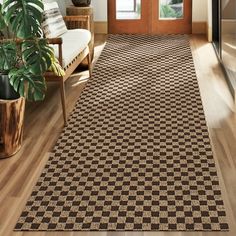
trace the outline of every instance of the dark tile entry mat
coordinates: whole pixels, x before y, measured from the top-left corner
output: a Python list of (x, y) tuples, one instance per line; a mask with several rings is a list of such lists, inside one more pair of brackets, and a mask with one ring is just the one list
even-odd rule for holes
[(183, 231), (228, 230), (222, 198), (205, 119), (188, 37), (184, 36), (149, 36), (116, 35), (110, 36), (107, 44), (94, 69), (93, 78), (89, 81), (69, 119), (69, 123), (61, 135), (48, 161), (16, 226), (16, 230), (56, 231), (63, 230), (79, 231), (88, 230), (94, 231), (99, 230), (156, 231), (179, 230)]

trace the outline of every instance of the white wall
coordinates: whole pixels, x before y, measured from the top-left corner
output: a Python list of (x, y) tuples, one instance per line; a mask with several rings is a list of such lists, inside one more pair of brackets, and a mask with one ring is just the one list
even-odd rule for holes
[(193, 22), (207, 22), (208, 18), (208, 10), (207, 12), (208, 6), (208, 1), (206, 0), (193, 0), (193, 13), (192, 11)]
[(107, 0), (92, 0), (91, 6), (92, 5), (94, 9), (94, 20), (97, 21), (107, 21)]
[[(107, 0), (92, 0), (91, 4), (94, 8), (94, 20), (97, 21), (107, 21)], [(72, 5), (73, 5), (71, 1), (72, 0), (57, 0), (55, 1), (57, 1), (60, 7), (62, 14), (65, 15), (66, 13), (66, 7)], [(46, 2), (51, 2), (56, 0), (54, 0), (43, 0)]]
[(212, 27), (212, 1), (210, 0), (208, 0), (207, 14), (208, 24), (209, 27)]
[(207, 6), (207, 27), (208, 29), (207, 28), (208, 36), (208, 41), (211, 42), (212, 40), (212, 0), (207, 0), (208, 5)]

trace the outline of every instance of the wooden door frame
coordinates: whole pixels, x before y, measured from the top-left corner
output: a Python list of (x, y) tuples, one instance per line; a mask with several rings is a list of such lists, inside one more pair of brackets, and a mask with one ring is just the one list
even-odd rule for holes
[[(192, 0), (184, 0), (185, 7), (184, 8), (184, 15), (188, 19), (182, 20), (183, 19), (169, 20), (159, 20), (159, 1), (155, 0), (141, 0), (142, 5), (144, 9), (141, 13), (141, 20), (116, 20), (116, 0), (107, 0), (108, 4), (108, 33), (112, 34), (115, 33), (119, 34), (122, 33), (133, 34), (131, 33), (142, 34), (192, 34)], [(183, 23), (180, 28), (177, 27), (179, 22)]]
[(144, 34), (148, 32), (150, 27), (150, 22), (149, 17), (151, 10), (151, 1), (149, 0), (141, 0), (141, 2), (143, 9), (141, 12), (141, 19), (133, 20), (117, 20), (116, 17), (116, 0), (108, 0), (108, 32), (112, 34), (113, 33), (125, 33), (130, 34), (134, 33), (139, 34)]

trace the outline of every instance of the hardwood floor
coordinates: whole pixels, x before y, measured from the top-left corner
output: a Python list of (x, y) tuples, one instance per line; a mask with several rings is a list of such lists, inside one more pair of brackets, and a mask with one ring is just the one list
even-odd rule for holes
[[(236, 235), (236, 131), (236, 117), (234, 111), (235, 105), (227, 87), (223, 74), (212, 47), (203, 36), (191, 36), (191, 45), (201, 93), (213, 148), (222, 190), (227, 212), (228, 219), (230, 224), (230, 232), (126, 232), (13, 232), (15, 224), (47, 160), (48, 154), (56, 141), (63, 127), (63, 118), (61, 112), (61, 107), (59, 93), (59, 88), (55, 85), (49, 85), (46, 100), (39, 103), (28, 103), (26, 109), (24, 142), (21, 151), (16, 155), (9, 159), (0, 160), (0, 236), (16, 235), (21, 236), (49, 236), (68, 236), (156, 236), (228, 236), (232, 236)], [(86, 78), (89, 72), (84, 72), (75, 75), (66, 82), (67, 106), (68, 111), (72, 111), (74, 105), (86, 83)], [(97, 36), (96, 41), (96, 59), (104, 46), (105, 36)]]

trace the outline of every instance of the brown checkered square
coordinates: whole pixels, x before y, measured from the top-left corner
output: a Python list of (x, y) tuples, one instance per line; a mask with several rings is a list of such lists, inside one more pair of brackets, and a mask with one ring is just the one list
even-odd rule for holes
[(187, 36), (111, 35), (107, 44), (95, 67), (92, 78), (88, 83), (74, 110), (49, 159), (16, 226), (16, 230), (125, 230), (142, 231), (171, 230), (228, 230), (228, 226), (212, 152), (188, 38)]

